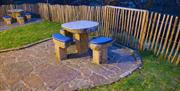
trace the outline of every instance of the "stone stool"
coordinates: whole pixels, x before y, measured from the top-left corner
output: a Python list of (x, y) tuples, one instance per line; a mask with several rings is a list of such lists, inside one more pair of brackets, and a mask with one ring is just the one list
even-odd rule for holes
[(60, 63), (60, 61), (67, 58), (67, 48), (71, 43), (73, 40), (74, 39), (70, 38), (58, 33), (52, 35), (53, 41), (55, 45), (55, 50), (57, 61), (57, 63)]
[(24, 17), (22, 16), (17, 16), (19, 17), (15, 17), (17, 18), (17, 22), (22, 25), (24, 24)]
[(25, 19), (28, 21), (30, 21), (32, 16), (31, 15), (30, 13), (25, 13), (24, 16), (25, 14)]
[(12, 18), (9, 16), (3, 16), (4, 23), (7, 24), (11, 24), (11, 22)]
[(111, 38), (103, 37), (97, 37), (99, 38), (95, 38), (90, 41), (90, 48), (92, 49), (93, 55), (93, 61), (92, 62), (96, 64), (106, 63), (107, 59), (107, 55), (108, 57), (107, 53), (107, 49), (112, 43), (112, 39)]

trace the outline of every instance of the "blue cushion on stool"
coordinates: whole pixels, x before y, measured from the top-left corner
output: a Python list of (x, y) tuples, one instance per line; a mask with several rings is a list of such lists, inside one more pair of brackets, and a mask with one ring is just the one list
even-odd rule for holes
[(58, 33), (54, 34), (53, 33), (52, 37), (57, 40), (63, 42), (67, 43), (68, 42), (72, 42), (73, 40), (74, 39), (70, 38)]
[(3, 16), (3, 18), (12, 18), (9, 16)]
[(31, 15), (31, 13), (25, 12), (27, 13), (23, 13), (26, 15)]
[(111, 38), (105, 37), (97, 37), (99, 38), (95, 38), (90, 41), (90, 43), (97, 44), (104, 44), (109, 43), (113, 41)]

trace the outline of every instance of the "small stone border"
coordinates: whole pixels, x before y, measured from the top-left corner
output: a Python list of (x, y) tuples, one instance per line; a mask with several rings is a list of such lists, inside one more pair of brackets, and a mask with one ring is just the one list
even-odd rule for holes
[(30, 47), (38, 44), (52, 39), (53, 38), (47, 38), (42, 40), (29, 44), (25, 45), (21, 47), (13, 48), (8, 49), (0, 50), (0, 53), (6, 52), (19, 50), (23, 49), (28, 48)]

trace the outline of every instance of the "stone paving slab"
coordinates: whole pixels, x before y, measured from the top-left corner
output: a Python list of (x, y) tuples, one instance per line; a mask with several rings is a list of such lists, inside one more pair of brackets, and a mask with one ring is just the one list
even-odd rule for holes
[(66, 91), (77, 90), (83, 88), (87, 88), (111, 83), (117, 81), (122, 78), (130, 74), (139, 67), (140, 67), (142, 63), (139, 55), (131, 50), (127, 48), (121, 48), (114, 46), (109, 47), (108, 52), (109, 50), (108, 57), (108, 63), (100, 65), (92, 64), (91, 61), (92, 59), (90, 51), (82, 55), (78, 55), (74, 53), (75, 46), (71, 46), (68, 50), (69, 55), (67, 60), (63, 60), (60, 64), (56, 64), (55, 61), (54, 45), (51, 39), (47, 41), (36, 45), (31, 47), (20, 50), (0, 53), (0, 91)]

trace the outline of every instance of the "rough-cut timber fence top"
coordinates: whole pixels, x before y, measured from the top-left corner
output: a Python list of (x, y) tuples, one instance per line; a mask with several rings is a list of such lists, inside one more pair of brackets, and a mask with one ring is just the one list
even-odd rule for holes
[[(162, 58), (167, 59), (171, 62), (178, 64), (180, 61), (180, 40), (179, 42), (180, 36), (180, 22), (179, 17), (155, 12), (151, 12), (147, 10), (143, 10), (127, 8), (111, 6), (79, 6), (59, 5), (37, 4), (25, 4), (21, 5), (16, 5), (17, 8), (19, 8), (38, 14), (43, 18), (46, 20), (50, 20), (54, 22), (66, 23), (67, 22), (79, 20), (91, 20), (99, 22), (98, 32), (93, 33), (97, 36), (105, 36), (110, 37), (117, 41), (117, 43), (136, 49), (144, 51), (144, 50), (148, 50), (152, 51), (157, 55), (162, 55)], [(14, 5), (2, 5), (0, 8), (1, 14), (0, 12), (0, 17), (7, 14), (7, 10), (11, 9)]]
[(128, 10), (136, 11), (140, 11), (144, 12), (148, 10), (137, 9), (131, 8), (122, 7), (116, 6), (112, 6), (108, 5), (107, 7), (119, 9)]

